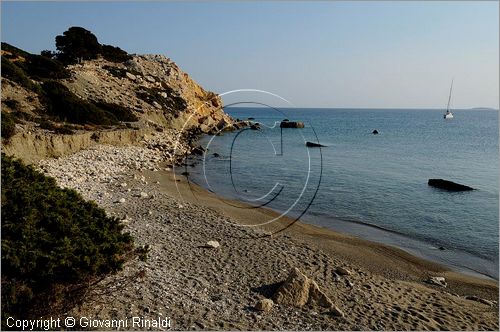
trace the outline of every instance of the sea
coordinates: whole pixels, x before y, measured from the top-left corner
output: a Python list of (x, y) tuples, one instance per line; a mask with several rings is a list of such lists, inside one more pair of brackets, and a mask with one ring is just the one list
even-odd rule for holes
[[(291, 218), (369, 240), (398, 247), (414, 255), (443, 264), (457, 271), (498, 280), (499, 244), (499, 128), (498, 110), (488, 109), (453, 110), (454, 119), (443, 120), (444, 109), (344, 109), (231, 107), (224, 110), (234, 118), (242, 120), (250, 119), (259, 126), (204, 137), (199, 143), (208, 150), (203, 155), (190, 157), (186, 170), (191, 180), (222, 197), (247, 203), (252, 207), (267, 207)], [(444, 179), (474, 187), (473, 191), (451, 192), (429, 186), (427, 181), (432, 178)], [(280, 128), (280, 122), (285, 119), (304, 122), (304, 128)], [(318, 143), (324, 147), (307, 147), (306, 142)]]

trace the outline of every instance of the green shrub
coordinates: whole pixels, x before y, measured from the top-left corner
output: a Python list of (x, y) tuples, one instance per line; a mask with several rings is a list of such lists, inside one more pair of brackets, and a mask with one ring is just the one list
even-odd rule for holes
[(47, 57), (39, 55), (30, 55), (27, 62), (26, 67), (26, 71), (29, 76), (33, 78), (38, 80), (43, 79), (61, 79), (70, 77), (70, 72), (66, 69), (62, 63), (56, 60), (51, 59)]
[[(70, 77), (70, 72), (66, 69), (62, 63), (48, 56), (46, 56), (31, 54), (6, 43), (2, 43), (2, 50), (12, 53), (12, 56), (2, 55), (2, 76), (6, 77), (4, 71), (4, 65), (9, 66), (9, 68), (12, 72), (11, 65), (15, 65), (18, 69), (13, 69), (23, 71), (24, 75), (33, 79), (39, 80), (42, 79), (61, 79)], [(17, 61), (13, 62), (8, 59), (17, 59), (19, 57), (24, 58), (24, 61)], [(5, 57), (11, 64), (4, 63), (3, 58)], [(18, 71), (17, 76), (21, 75)], [(17, 81), (16, 82), (21, 84), (21, 82)], [(43, 52), (49, 52), (48, 50)]]
[(57, 53), (53, 52), (50, 50), (42, 50), (40, 53), (41, 56), (51, 59), (55, 58), (57, 55)]
[[(137, 97), (150, 104), (156, 102), (160, 105), (168, 110), (172, 115), (176, 116), (182, 111), (186, 109), (187, 105), (184, 99), (174, 92), (169, 86), (163, 85), (163, 89), (157, 88), (152, 88), (140, 87), (136, 93)], [(167, 93), (166, 99), (159, 94), (163, 92)]]
[(47, 177), (32, 168), (2, 154), (1, 173), (1, 223), (2, 240), (1, 244), (2, 270), (2, 328), (6, 317), (26, 318), (37, 317), (50, 313), (65, 299), (74, 298), (83, 286), (105, 275), (120, 270), (126, 256), (133, 249), (133, 241), (130, 235), (122, 232), (123, 227), (117, 218), (107, 217), (104, 211), (93, 202), (86, 201), (74, 190), (59, 188), (53, 178)]
[(26, 58), (31, 54), (27, 52), (11, 45), (7, 43), (3, 42), (1, 42), (1, 49), (10, 53), (15, 57), (13, 58), (20, 57)]
[(103, 44), (102, 47), (102, 54), (103, 58), (109, 61), (119, 63), (124, 62), (132, 58), (127, 52), (117, 47), (112, 46)]
[(70, 125), (65, 124), (61, 125), (57, 125), (50, 121), (46, 119), (44, 119), (38, 124), (40, 124), (40, 128), (52, 131), (58, 134), (70, 135), (75, 133), (74, 132), (73, 127)]
[(128, 122), (134, 122), (138, 121), (138, 120), (137, 116), (133, 113), (131, 109), (128, 108), (118, 104), (102, 102), (97, 102), (99, 103), (94, 104), (101, 109), (109, 113), (113, 114), (119, 121)]
[(10, 98), (2, 101), (2, 103), (3, 103), (12, 110), (18, 110), (20, 107), (20, 102), (14, 99), (10, 99)]
[(23, 69), (21, 64), (19, 66), (14, 63), (3, 56), (1, 56), (1, 72), (2, 76), (11, 80), (17, 83), (27, 89), (39, 93), (41, 92), (39, 85), (31, 81), (24, 69)]
[(44, 92), (46, 106), (47, 104), (48, 113), (58, 118), (59, 120), (73, 123), (82, 124), (108, 125), (117, 124), (118, 121), (114, 115), (101, 109), (90, 103), (77, 97), (67, 88), (63, 84), (53, 81), (47, 81), (42, 85)]
[(1, 137), (8, 140), (10, 137), (14, 135), (15, 131), (15, 119), (13, 115), (7, 112), (3, 111), (1, 113)]
[(102, 68), (109, 72), (111, 75), (117, 78), (125, 78), (127, 70), (124, 70), (126, 69), (106, 65), (102, 67)]
[(129, 69), (128, 70), (123, 68), (116, 67), (114, 66), (104, 65), (102, 68), (106, 70), (112, 75), (115, 77), (120, 78), (124, 78), (126, 77), (126, 73), (129, 72), (134, 75), (142, 75), (142, 74), (136, 71)]

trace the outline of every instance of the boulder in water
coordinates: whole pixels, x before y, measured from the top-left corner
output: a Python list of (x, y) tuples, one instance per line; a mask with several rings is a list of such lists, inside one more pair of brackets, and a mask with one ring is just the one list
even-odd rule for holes
[(428, 185), (431, 186), (442, 189), (450, 191), (467, 191), (474, 190), (473, 188), (468, 186), (456, 183), (451, 181), (440, 179), (429, 179), (428, 181)]
[(191, 154), (198, 155), (203, 155), (205, 151), (205, 149), (201, 146), (197, 146), (199, 147), (196, 147), (191, 150)]
[(307, 141), (306, 144), (307, 147), (326, 147), (326, 146), (321, 144)]
[(375, 134), (379, 134), (378, 130), (374, 129), (376, 130), (373, 130), (372, 134), (377, 135)]
[[(293, 121), (282, 121), (280, 125), (280, 128), (303, 128), (305, 127), (303, 122)], [(287, 120), (286, 118), (285, 120)]]
[(259, 123), (255, 123), (251, 125), (250, 128), (250, 129), (255, 130), (260, 130), (261, 127)]

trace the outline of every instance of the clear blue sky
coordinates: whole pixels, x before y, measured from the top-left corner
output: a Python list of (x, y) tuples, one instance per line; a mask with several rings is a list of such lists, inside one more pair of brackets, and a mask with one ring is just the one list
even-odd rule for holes
[(458, 108), (485, 106), (499, 108), (499, 2), (240, 2), (203, 2), (191, 3), (169, 2), (120, 2), (34, 3), (1, 1), (2, 40), (29, 51), (37, 53), (44, 49), (55, 49), (54, 37), (72, 26), (82, 26), (96, 34), (100, 42), (119, 46), (131, 53), (161, 53), (171, 58), (206, 88), (219, 93), (240, 88), (251, 88), (267, 90), (283, 96), (298, 106), (325, 107), (445, 107), (451, 78), (456, 78), (452, 106)]

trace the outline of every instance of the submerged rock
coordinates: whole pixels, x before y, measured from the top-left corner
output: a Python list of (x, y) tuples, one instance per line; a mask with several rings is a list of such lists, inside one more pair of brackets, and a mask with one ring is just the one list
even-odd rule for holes
[(474, 190), (473, 188), (468, 186), (456, 183), (451, 181), (440, 179), (429, 179), (428, 181), (428, 185), (431, 186), (438, 188), (443, 189), (450, 191), (467, 191)]
[(259, 123), (254, 123), (256, 124), (252, 124), (250, 127), (250, 129), (254, 130), (258, 130), (262, 128), (261, 127)]
[(198, 147), (193, 148), (191, 152), (192, 154), (197, 155), (203, 155), (205, 153), (205, 149), (201, 146), (196, 146)]

